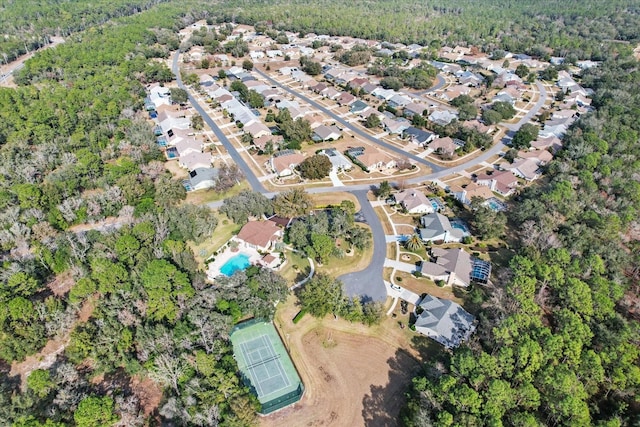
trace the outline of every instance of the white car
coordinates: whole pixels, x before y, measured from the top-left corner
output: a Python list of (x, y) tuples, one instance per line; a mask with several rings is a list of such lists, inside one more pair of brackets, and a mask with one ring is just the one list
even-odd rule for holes
[(398, 291), (402, 291), (403, 289), (403, 288), (399, 286), (394, 284), (390, 284), (390, 287), (395, 290)]

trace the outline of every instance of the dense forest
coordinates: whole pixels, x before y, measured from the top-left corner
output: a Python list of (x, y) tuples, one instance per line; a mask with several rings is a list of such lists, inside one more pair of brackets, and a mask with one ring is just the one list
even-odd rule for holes
[(546, 183), (528, 188), (509, 214), (510, 224), (519, 237), (520, 250), (502, 279), (506, 282), (490, 290), (481, 312), (477, 338), (470, 345), (428, 365), (425, 375), (415, 379), (404, 421), (408, 426), (444, 425), (598, 425), (609, 426), (634, 425), (640, 421), (637, 398), (640, 385), (638, 303), (639, 280), (638, 269), (638, 214), (640, 207), (640, 156), (638, 116), (640, 112), (640, 67), (635, 58), (609, 62), (585, 75), (584, 82), (596, 91), (594, 99), (597, 111), (581, 118), (565, 138), (565, 147), (548, 167)]
[[(147, 424), (150, 412), (141, 395), (156, 388), (158, 397), (165, 395), (154, 415), (180, 425), (252, 425), (258, 403), (241, 381), (226, 338), (233, 323), (248, 316), (271, 317), (275, 301), (283, 298), (288, 286), (283, 279), (267, 270), (252, 270), (221, 282), (217, 289), (204, 285), (204, 278), (186, 241), (198, 242), (212, 233), (218, 222), (208, 209), (179, 204), (185, 197), (184, 188), (165, 170), (148, 121), (141, 111), (145, 94), (144, 82), (171, 80), (171, 72), (165, 65), (149, 59), (167, 57), (169, 50), (177, 48), (175, 29), (191, 21), (179, 7), (159, 6), (152, 11), (117, 20), (117, 24), (72, 35), (64, 45), (37, 54), (16, 77), (17, 89), (0, 88), (0, 156), (2, 160), (0, 240), (2, 246), (0, 359), (15, 364), (40, 351), (47, 342), (68, 342), (54, 363), (30, 373), (22, 387), (18, 376), (9, 376), (9, 365), (2, 365), (0, 384), (0, 417), (3, 425), (27, 426), (52, 425), (106, 426), (115, 423), (131, 426)], [(75, 227), (90, 222), (95, 227)]]
[(618, 52), (628, 52), (631, 47), (614, 41), (633, 42), (638, 40), (637, 28), (640, 24), (640, 4), (636, 1), (587, 2), (577, 0), (563, 1), (559, 0), (549, 1), (486, 0), (481, 2), (470, 0), (437, 0), (425, 1), (403, 0), (385, 0), (372, 2), (363, 0), (344, 2), (333, 0), (323, 0), (311, 3), (303, 0), (235, 0), (226, 2), (216, 13), (219, 21), (253, 24), (260, 23), (272, 24), (276, 29), (285, 29), (299, 32), (351, 36), (392, 42), (417, 43), (433, 47), (443, 44), (474, 44), (490, 52), (499, 47), (507, 50), (542, 56), (550, 53), (548, 47), (558, 56), (573, 56), (583, 59), (602, 59)]
[(60, 2), (53, 2), (44, 0), (26, 2), (16, 1), (0, 1), (0, 26), (4, 35), (0, 42), (0, 53), (2, 62), (8, 62), (23, 54), (49, 44), (51, 36), (60, 36), (64, 37), (97, 25), (105, 23), (114, 18), (132, 15), (169, 0), (143, 0), (139, 1), (119, 0), (107, 0), (87, 2), (79, 0)]
[[(258, 403), (240, 380), (227, 338), (232, 324), (249, 316), (272, 317), (275, 303), (287, 294), (287, 284), (277, 274), (254, 268), (209, 287), (189, 245), (214, 233), (218, 222), (208, 209), (183, 204), (185, 189), (166, 172), (143, 108), (146, 83), (171, 81), (172, 73), (160, 60), (180, 46), (176, 31), (198, 19), (268, 24), (282, 30), (348, 35), (436, 47), (446, 43), (477, 44), (488, 51), (500, 48), (542, 56), (551, 54), (606, 60), (583, 76), (583, 84), (594, 89), (594, 112), (580, 119), (566, 136), (564, 148), (547, 168), (546, 180), (522, 193), (508, 213), (510, 230), (519, 238), (518, 254), (500, 275), (494, 288), (485, 290), (477, 336), (468, 345), (433, 361), (414, 380), (402, 418), (405, 425), (626, 425), (640, 422), (637, 398), (640, 381), (638, 329), (640, 168), (640, 67), (629, 55), (638, 37), (640, 5), (633, 2), (519, 1), (379, 1), (373, 2), (229, 1), (217, 6), (173, 1), (0, 1), (1, 62), (47, 42), (50, 35), (66, 35), (67, 43), (35, 55), (15, 77), (17, 89), (0, 88), (0, 246), (2, 262), (0, 277), (0, 423), (17, 426), (144, 426), (150, 419), (182, 425), (252, 426)], [(22, 385), (18, 376), (9, 376), (10, 364), (36, 354), (50, 341), (69, 342), (51, 366), (33, 371)], [(300, 297), (313, 307), (361, 320), (377, 318), (353, 301), (338, 308), (318, 305), (317, 288), (339, 289), (331, 278), (321, 277)], [(306, 231), (307, 219), (289, 239), (320, 251), (327, 245)], [(150, 389), (159, 383), (162, 396), (153, 414), (139, 392), (140, 384)], [(287, 204), (260, 200), (261, 212), (284, 209)], [(353, 239), (363, 238), (347, 219), (343, 221)]]

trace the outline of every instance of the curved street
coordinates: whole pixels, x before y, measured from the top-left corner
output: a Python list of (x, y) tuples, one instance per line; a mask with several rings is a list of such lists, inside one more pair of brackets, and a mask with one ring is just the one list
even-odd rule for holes
[[(336, 187), (315, 187), (306, 190), (310, 193), (350, 192), (355, 195), (361, 205), (361, 212), (371, 229), (374, 245), (372, 258), (368, 266), (360, 271), (346, 274), (337, 278), (343, 282), (345, 293), (350, 296), (360, 295), (364, 301), (385, 301), (388, 291), (383, 279), (383, 270), (386, 257), (386, 237), (381, 223), (367, 197), (368, 191), (378, 187), (374, 184), (362, 184)], [(434, 164), (416, 156), (410, 155), (400, 148), (380, 140), (355, 127), (350, 126), (347, 122), (307, 97), (284, 86), (260, 71), (254, 70), (264, 78), (291, 94), (299, 97), (343, 125), (347, 126), (359, 135), (380, 146), (407, 156), (418, 162), (429, 166), (433, 172), (429, 174), (409, 179), (404, 182), (414, 184), (436, 179), (465, 170), (487, 160), (500, 152), (511, 139), (517, 130), (537, 114), (547, 100), (547, 94), (541, 82), (535, 82), (540, 95), (535, 105), (515, 124), (506, 125), (508, 132), (502, 139), (480, 155), (457, 166), (447, 168)], [(237, 150), (218, 126), (192, 95), (181, 79), (178, 67), (179, 51), (173, 57), (172, 69), (179, 87), (187, 91), (190, 103), (201, 116), (227, 150), (232, 159), (243, 172), (252, 189), (269, 197), (278, 193), (267, 191)], [(206, 204), (211, 208), (219, 208), (222, 204), (222, 200)]]
[(385, 234), (381, 223), (367, 197), (368, 190), (360, 190), (350, 192), (355, 195), (359, 202), (361, 207), (361, 212), (371, 229), (373, 238), (373, 254), (369, 265), (363, 270), (346, 274), (337, 278), (343, 282), (345, 293), (349, 296), (361, 296), (364, 301), (383, 301), (387, 298), (387, 293), (383, 278), (383, 268), (386, 255), (386, 243)]

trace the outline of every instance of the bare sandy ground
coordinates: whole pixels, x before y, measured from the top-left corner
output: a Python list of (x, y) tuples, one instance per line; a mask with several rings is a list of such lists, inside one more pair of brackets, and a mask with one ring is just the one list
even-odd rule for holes
[(280, 310), (276, 322), (305, 386), (305, 393), (301, 401), (292, 406), (260, 419), (261, 426), (396, 426), (399, 412), (404, 402), (404, 392), (418, 367), (417, 356), (410, 346), (411, 333), (406, 329), (399, 329), (396, 319), (387, 318), (382, 325), (370, 328), (340, 320), (335, 321), (331, 315), (319, 322), (308, 314), (295, 326), (291, 321), (297, 310), (290, 299), (285, 308)]

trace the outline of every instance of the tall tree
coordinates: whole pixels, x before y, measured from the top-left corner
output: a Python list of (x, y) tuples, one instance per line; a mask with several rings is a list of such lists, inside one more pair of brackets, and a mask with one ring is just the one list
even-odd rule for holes
[(285, 192), (280, 193), (273, 198), (273, 209), (276, 214), (282, 217), (290, 218), (302, 216), (310, 212), (314, 205), (312, 198), (302, 187), (297, 187)]

